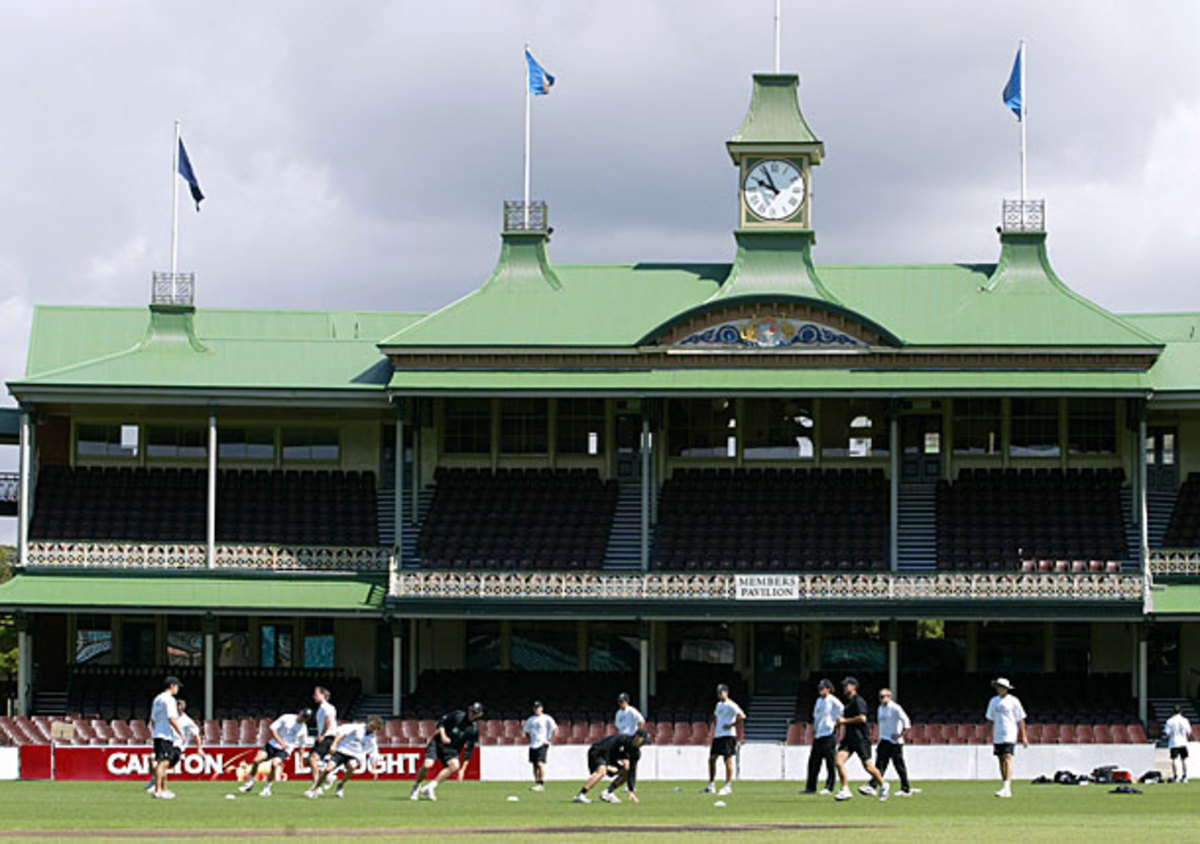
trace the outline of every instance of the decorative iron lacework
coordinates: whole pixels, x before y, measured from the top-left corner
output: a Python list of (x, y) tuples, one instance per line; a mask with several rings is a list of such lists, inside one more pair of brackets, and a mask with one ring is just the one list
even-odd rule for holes
[(1166, 549), (1162, 550), (1151, 550), (1149, 561), (1151, 574), (1157, 576), (1165, 576), (1180, 575), (1193, 576), (1200, 575), (1200, 549)]
[[(142, 570), (163, 569), (206, 569), (205, 545), (198, 543), (156, 544), (83, 542), (30, 542), (26, 568), (94, 568)], [(393, 551), (384, 547), (239, 545), (218, 544), (215, 549), (214, 570), (376, 572), (389, 571)]]
[[(735, 575), (681, 574), (511, 573), (408, 572), (392, 570), (390, 596), (411, 599), (545, 599), (575, 601), (605, 599), (687, 601), (735, 600)], [(1142, 601), (1144, 579), (1139, 575), (1113, 574), (984, 574), (895, 575), (891, 574), (799, 574), (799, 600), (937, 600), (956, 599)]]
[(808, 321), (798, 321), (776, 316), (766, 316), (731, 320), (693, 334), (680, 341), (677, 345), (726, 346), (756, 348), (812, 347), (816, 348), (837, 347), (866, 347), (866, 343), (854, 337), (821, 324)]

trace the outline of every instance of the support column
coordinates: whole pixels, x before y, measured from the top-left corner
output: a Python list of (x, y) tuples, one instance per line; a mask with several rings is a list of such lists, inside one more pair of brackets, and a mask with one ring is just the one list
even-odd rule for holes
[(649, 419), (643, 415), (641, 439), (641, 490), (640, 535), (640, 561), (642, 570), (646, 571), (649, 567), (650, 511), (650, 459), (651, 455), (650, 446)]
[(1043, 668), (1045, 673), (1049, 674), (1053, 674), (1056, 670), (1055, 633), (1055, 624), (1052, 620), (1044, 623), (1043, 634)]
[[(1141, 468), (1145, 462), (1145, 454), (1146, 446), (1143, 425), (1140, 421), (1138, 427), (1131, 432), (1131, 437), (1135, 440), (1130, 462), (1130, 477), (1133, 493), (1130, 497), (1130, 508), (1129, 517), (1132, 524), (1137, 524), (1139, 515), (1139, 505), (1137, 489), (1141, 476)], [(1133, 413), (1132, 406), (1127, 412)]]
[(16, 618), (18, 640), (17, 715), (28, 716), (32, 714), (33, 693), (32, 684), (33, 680), (32, 673), (33, 662), (32, 657), (33, 637), (32, 630), (32, 620), (29, 616), (22, 614)]
[(214, 617), (206, 616), (203, 625), (203, 667), (204, 701), (203, 716), (206, 721), (214, 718), (215, 705), (214, 698), (214, 681), (216, 664), (215, 639), (217, 623)]
[(391, 625), (392, 643), (392, 716), (400, 717), (402, 710), (403, 646), (401, 631), (401, 622), (393, 621)]
[(512, 623), (510, 620), (509, 620), (501, 620), (499, 626), (500, 644), (500, 669), (507, 670), (511, 668)]
[(1148, 612), (1152, 610), (1150, 559), (1149, 547), (1147, 495), (1148, 471), (1145, 458), (1146, 426), (1144, 411), (1138, 425), (1139, 443), (1137, 463), (1138, 487), (1139, 560), (1143, 578), (1143, 595), (1144, 611)]
[(641, 621), (639, 628), (639, 708), (644, 717), (648, 718), (649, 704), (649, 684), (651, 656), (647, 629), (645, 623)]
[(966, 671), (970, 673), (978, 672), (979, 622), (967, 622), (966, 631), (967, 636), (966, 649)]
[(889, 508), (889, 565), (892, 572), (898, 571), (898, 565), (899, 523), (898, 525), (899, 501), (900, 450), (899, 435), (899, 424), (896, 408), (893, 407), (890, 417), (889, 428), (890, 469), (889, 490), (890, 495)]
[(1137, 657), (1138, 711), (1138, 718), (1144, 726), (1147, 722), (1148, 716), (1148, 642), (1147, 638), (1148, 632), (1143, 628), (1139, 628)]
[(210, 407), (208, 416), (207, 443), (207, 487), (206, 520), (206, 566), (211, 569), (215, 567), (217, 474), (218, 455), (217, 417), (215, 407)]
[(30, 485), (31, 463), (31, 422), (29, 413), (24, 411), (20, 415), (19, 442), (18, 534), (18, 564), (23, 566), (27, 563), (28, 553), (28, 536), (31, 513)]
[(888, 663), (889, 685), (893, 692), (894, 698), (898, 699), (900, 692), (898, 687), (899, 669), (899, 632), (897, 623), (893, 622), (888, 627)]
[(421, 479), (421, 442), (420, 407), (414, 399), (412, 419), (410, 423), (412, 443), (412, 467), (409, 474), (410, 496), (410, 507), (408, 513), (409, 525), (416, 526), (419, 513), (418, 508)]
[(396, 416), (394, 454), (394, 480), (393, 485), (394, 507), (394, 546), (399, 568), (403, 566), (402, 554), (404, 530), (404, 510), (403, 503), (404, 481), (404, 407), (400, 404), (396, 404)]

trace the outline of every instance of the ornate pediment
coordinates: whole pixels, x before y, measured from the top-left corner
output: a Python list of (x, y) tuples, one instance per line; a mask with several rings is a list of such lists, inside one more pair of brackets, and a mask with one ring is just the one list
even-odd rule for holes
[(807, 320), (798, 320), (776, 315), (765, 315), (723, 321), (689, 335), (675, 343), (680, 346), (700, 346), (766, 348), (802, 347), (815, 348), (830, 348), (867, 347), (866, 343), (855, 337), (827, 325)]

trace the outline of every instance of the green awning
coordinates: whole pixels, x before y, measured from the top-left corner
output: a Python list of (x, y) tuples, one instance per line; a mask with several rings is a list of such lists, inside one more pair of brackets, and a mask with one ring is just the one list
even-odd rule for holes
[(33, 611), (140, 610), (179, 613), (266, 613), (379, 614), (388, 587), (384, 577), (276, 574), (265, 577), (197, 574), (47, 573), (21, 573), (0, 587), (0, 611), (29, 610)]
[(702, 369), (672, 369), (617, 371), (397, 371), (392, 377), (388, 388), (410, 394), (501, 393), (632, 393), (641, 395), (672, 394), (822, 393), (843, 392), (962, 394), (1033, 392), (1065, 393), (1075, 391), (1111, 394), (1137, 394), (1149, 391), (1149, 379), (1144, 373), (1113, 371), (921, 371), (854, 369), (835, 370), (811, 369)]

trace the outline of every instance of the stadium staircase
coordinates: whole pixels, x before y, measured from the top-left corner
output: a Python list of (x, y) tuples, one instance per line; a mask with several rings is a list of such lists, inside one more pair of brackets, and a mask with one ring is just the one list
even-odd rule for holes
[[(432, 486), (419, 490), (418, 499), (417, 523), (414, 525), (410, 522), (405, 532), (402, 553), (403, 564), (411, 567), (416, 565), (417, 543), (421, 526), (432, 502), (433, 492)], [(391, 484), (389, 481), (386, 486), (377, 492), (377, 513), (379, 542), (381, 546), (391, 546), (394, 542), (395, 533), (394, 528), (395, 500)], [(407, 489), (402, 493), (402, 502), (406, 513), (411, 513), (411, 491)]]
[[(1122, 515), (1124, 522), (1127, 550), (1126, 556), (1122, 561), (1123, 568), (1127, 571), (1137, 571), (1141, 569), (1140, 550), (1140, 532), (1130, 515), (1132, 504), (1132, 489), (1128, 486), (1123, 486), (1120, 491), (1120, 498)], [(1151, 537), (1151, 547), (1154, 547), (1153, 537)], [(1149, 510), (1149, 493), (1147, 499), (1147, 505)], [(1152, 530), (1154, 525), (1152, 520), (1150, 524)], [(1164, 522), (1162, 529), (1164, 532), (1166, 527)], [(1168, 521), (1170, 517), (1169, 511), (1167, 517)]]
[(52, 717), (57, 716), (65, 716), (67, 712), (67, 692), (63, 691), (56, 692), (46, 691), (38, 691), (34, 697), (34, 712), (39, 715)]
[(376, 715), (386, 718), (392, 716), (392, 695), (386, 694), (367, 694), (361, 695), (347, 715), (347, 720), (363, 720), (369, 716)]
[(795, 712), (796, 700), (794, 695), (754, 695), (746, 708), (745, 737), (746, 741), (769, 741), (784, 742), (787, 737), (789, 724)]
[(1165, 535), (1171, 519), (1178, 497), (1177, 491), (1148, 490), (1147, 495), (1148, 524), (1149, 532), (1149, 544), (1152, 549), (1163, 547)]
[(899, 571), (916, 572), (931, 572), (937, 569), (937, 538), (936, 485), (929, 483), (902, 483), (899, 487), (898, 514), (899, 529), (897, 566)]
[(605, 570), (634, 571), (641, 569), (640, 552), (640, 539), (641, 487), (636, 484), (622, 484), (619, 489), (618, 498), (604, 559)]

